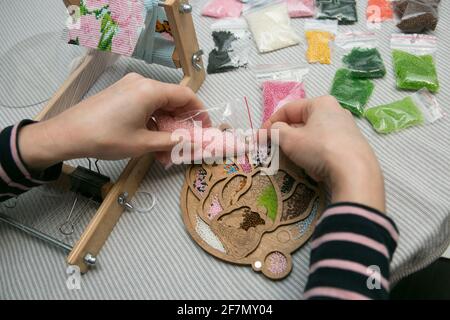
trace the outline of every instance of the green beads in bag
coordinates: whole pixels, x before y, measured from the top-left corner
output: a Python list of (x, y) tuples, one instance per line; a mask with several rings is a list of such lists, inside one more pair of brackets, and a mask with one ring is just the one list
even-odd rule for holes
[(433, 95), (425, 89), (424, 89), (416, 93), (401, 100), (388, 104), (370, 108), (365, 111), (364, 115), (378, 133), (386, 134), (401, 130), (409, 127), (426, 123), (431, 123), (443, 117), (443, 112), (439, 107), (437, 101)]
[(379, 51), (375, 48), (370, 48), (354, 47), (348, 54), (344, 56), (342, 61), (346, 67), (350, 72), (351, 76), (357, 78), (382, 78), (386, 73), (386, 69), (383, 60)]
[(440, 86), (439, 83), (433, 56), (428, 54), (424, 55), (418, 55), (399, 50), (393, 50), (393, 60), (396, 77), (396, 84), (399, 89), (414, 90), (418, 90), (424, 88), (426, 88), (432, 92), (437, 92)]
[(405, 128), (423, 123), (423, 118), (422, 114), (413, 101), (411, 97), (407, 97), (399, 101), (394, 102), (390, 104), (380, 106), (367, 109), (364, 116), (369, 120), (375, 130), (380, 133), (389, 133), (400, 130)]
[(374, 89), (374, 86), (371, 80), (353, 78), (350, 71), (346, 69), (339, 69), (336, 73), (331, 90), (331, 94), (338, 100), (342, 107), (347, 109), (357, 116), (363, 115), (364, 107), (367, 103)]
[(440, 87), (434, 58), (433, 56), (437, 49), (438, 45), (438, 38), (432, 35), (416, 34), (393, 34), (391, 37), (391, 43), (393, 62), (396, 78), (396, 84), (398, 89), (413, 90), (419, 90), (425, 88), (434, 93), (438, 91)]

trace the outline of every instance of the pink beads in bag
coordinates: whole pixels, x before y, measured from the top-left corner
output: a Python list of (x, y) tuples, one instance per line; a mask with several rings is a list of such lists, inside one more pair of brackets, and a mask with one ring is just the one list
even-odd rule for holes
[(262, 84), (263, 94), (264, 109), (263, 114), (263, 123), (267, 120), (286, 103), (301, 99), (305, 99), (306, 95), (303, 83), (294, 81), (266, 81)]
[(237, 0), (212, 0), (205, 5), (200, 13), (204, 16), (207, 16), (215, 18), (225, 18), (229, 17), (234, 18), (238, 18), (241, 14), (243, 8), (243, 4)]
[(313, 0), (287, 0), (288, 9), (289, 15), (292, 18), (303, 17), (310, 17), (314, 16), (315, 10), (315, 1)]

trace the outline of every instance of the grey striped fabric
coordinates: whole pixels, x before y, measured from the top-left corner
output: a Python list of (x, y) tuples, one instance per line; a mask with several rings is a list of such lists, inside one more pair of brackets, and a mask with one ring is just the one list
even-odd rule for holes
[[(66, 269), (64, 253), (0, 223), (0, 299), (116, 299), (300, 299), (307, 278), (310, 247), (307, 245), (293, 255), (293, 271), (285, 280), (273, 282), (252, 271), (250, 267), (234, 266), (211, 257), (193, 242), (184, 227), (179, 206), (179, 194), (183, 181), (183, 167), (176, 167), (166, 171), (157, 163), (149, 172), (140, 190), (155, 193), (158, 205), (149, 214), (125, 213), (100, 254), (97, 268), (82, 277), (81, 290), (68, 290), (66, 286)], [(400, 229), (401, 237), (392, 265), (392, 280), (396, 281), (410, 273), (425, 266), (441, 255), (448, 246), (450, 237), (450, 199), (449, 195), (450, 167), (450, 124), (447, 118), (432, 125), (408, 129), (400, 133), (383, 136), (376, 134), (365, 120), (357, 120), (359, 126), (376, 151), (384, 170), (389, 213)], [(65, 16), (62, 0), (22, 1), (1, 0), (0, 22), (0, 105), (27, 105), (48, 99), (68, 74), (70, 61), (79, 53), (78, 48), (66, 46), (61, 40), (47, 46), (48, 41), (39, 41), (43, 33), (51, 33), (44, 39), (57, 39), (63, 28)], [(232, 97), (247, 96), (251, 105), (254, 123), (260, 123), (262, 114), (260, 89), (251, 68), (209, 76), (198, 94), (209, 108)], [(16, 208), (8, 209), (2, 206), (2, 211), (13, 215), (49, 233), (57, 235), (57, 226), (67, 218), (70, 195), (55, 200), (46, 190), (20, 198)], [(149, 77), (163, 81), (176, 82), (182, 78), (179, 71), (125, 59), (121, 60), (101, 77), (88, 95), (94, 94), (111, 84), (129, 71), (137, 71)], [(385, 79), (376, 80), (376, 88), (369, 106), (387, 103), (408, 95), (395, 89), (389, 49), (389, 36), (398, 29), (389, 21), (376, 31), (380, 47), (389, 71)], [(442, 2), (439, 28), (436, 33), (441, 41), (437, 57), (442, 90), (437, 96), (444, 109), (449, 112), (450, 90), (450, 49), (445, 31), (450, 28), (450, 6)], [(338, 51), (331, 66), (312, 65), (306, 81), (307, 94), (311, 97), (327, 94), (335, 71), (341, 65)], [(263, 63), (305, 63), (305, 44), (260, 56), (253, 47), (250, 58), (252, 65)], [(202, 47), (206, 52), (212, 48), (210, 25), (215, 20), (198, 16), (204, 0), (192, 0), (197, 33)], [(0, 127), (12, 124), (23, 118), (33, 117), (45, 104), (41, 103), (29, 108), (0, 108)], [(101, 170), (115, 179), (126, 162), (100, 162)], [(366, 30), (364, 15), (366, 1), (358, 1), (360, 21), (356, 26), (339, 27), (342, 31), (355, 29)], [(293, 26), (297, 32), (302, 33), (303, 20), (294, 20)], [(73, 162), (87, 166), (86, 159)], [(139, 199), (145, 206), (149, 200), (144, 197)], [(91, 215), (95, 209), (89, 206), (86, 210)], [(31, 53), (27, 51), (31, 43), (35, 48)], [(21, 61), (18, 56), (28, 57), (29, 61)], [(80, 220), (87, 221), (89, 214)], [(73, 243), (74, 239), (63, 239)]]

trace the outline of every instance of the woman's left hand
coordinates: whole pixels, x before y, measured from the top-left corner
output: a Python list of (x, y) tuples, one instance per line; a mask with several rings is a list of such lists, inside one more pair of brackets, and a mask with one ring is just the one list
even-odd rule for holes
[[(170, 151), (177, 142), (171, 139), (171, 133), (151, 130), (152, 116), (156, 111), (168, 113), (173, 116), (181, 115), (194, 110), (203, 110), (203, 104), (189, 88), (171, 84), (166, 84), (145, 78), (135, 73), (130, 73), (113, 85), (100, 93), (83, 101), (55, 117), (45, 121), (23, 127), (19, 134), (19, 148), (24, 161), (31, 169), (43, 169), (64, 160), (87, 157), (100, 159), (113, 160), (139, 156), (149, 152)], [(209, 119), (204, 119), (205, 124), (209, 125)]]

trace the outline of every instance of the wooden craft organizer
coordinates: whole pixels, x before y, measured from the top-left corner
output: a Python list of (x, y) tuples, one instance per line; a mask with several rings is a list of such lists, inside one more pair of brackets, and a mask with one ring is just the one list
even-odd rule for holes
[[(254, 166), (250, 169), (237, 161), (223, 165), (192, 165), (187, 170), (180, 200), (184, 223), (193, 240), (210, 254), (222, 260), (240, 265), (250, 265), (254, 271), (261, 272), (267, 277), (273, 280), (284, 279), (292, 269), (292, 253), (301, 247), (311, 237), (316, 223), (325, 207), (325, 194), (323, 186), (314, 182), (299, 168), (284, 156), (281, 156), (277, 175), (261, 175), (261, 169)], [(270, 218), (267, 204), (262, 204), (257, 200), (263, 190), (258, 187), (262, 183), (267, 187), (273, 188), (276, 198), (276, 214)], [(273, 255), (281, 256), (285, 260), (284, 270), (271, 271), (269, 259)], [(209, 236), (215, 239), (213, 244), (203, 237), (207, 228)], [(253, 221), (244, 226), (248, 213), (253, 215)], [(209, 211), (215, 201), (215, 208), (220, 207), (218, 211)], [(203, 232), (196, 230), (202, 223), (204, 227)], [(259, 221), (255, 224), (255, 215)]]
[[(83, 273), (87, 272), (90, 266), (95, 264), (97, 256), (122, 214), (128, 201), (132, 198), (139, 185), (151, 166), (154, 158), (150, 153), (139, 158), (131, 159), (115, 183), (109, 182), (104, 184), (99, 192), (102, 200), (100, 207), (67, 257), (68, 264), (78, 266)], [(202, 53), (199, 47), (191, 13), (192, 8), (186, 0), (167, 0), (158, 4), (164, 7), (171, 29), (175, 44), (175, 50), (172, 58), (176, 66), (182, 69), (184, 76), (180, 84), (188, 87), (197, 92), (206, 77), (201, 57)], [(112, 65), (119, 56), (108, 52), (90, 50), (81, 63), (65, 82), (35, 119), (39, 121), (50, 118), (71, 107), (79, 102), (108, 66)], [(62, 175), (55, 185), (69, 190), (72, 186), (73, 176), (76, 168), (64, 164)], [(64, 0), (65, 5), (80, 5), (80, 0)]]

